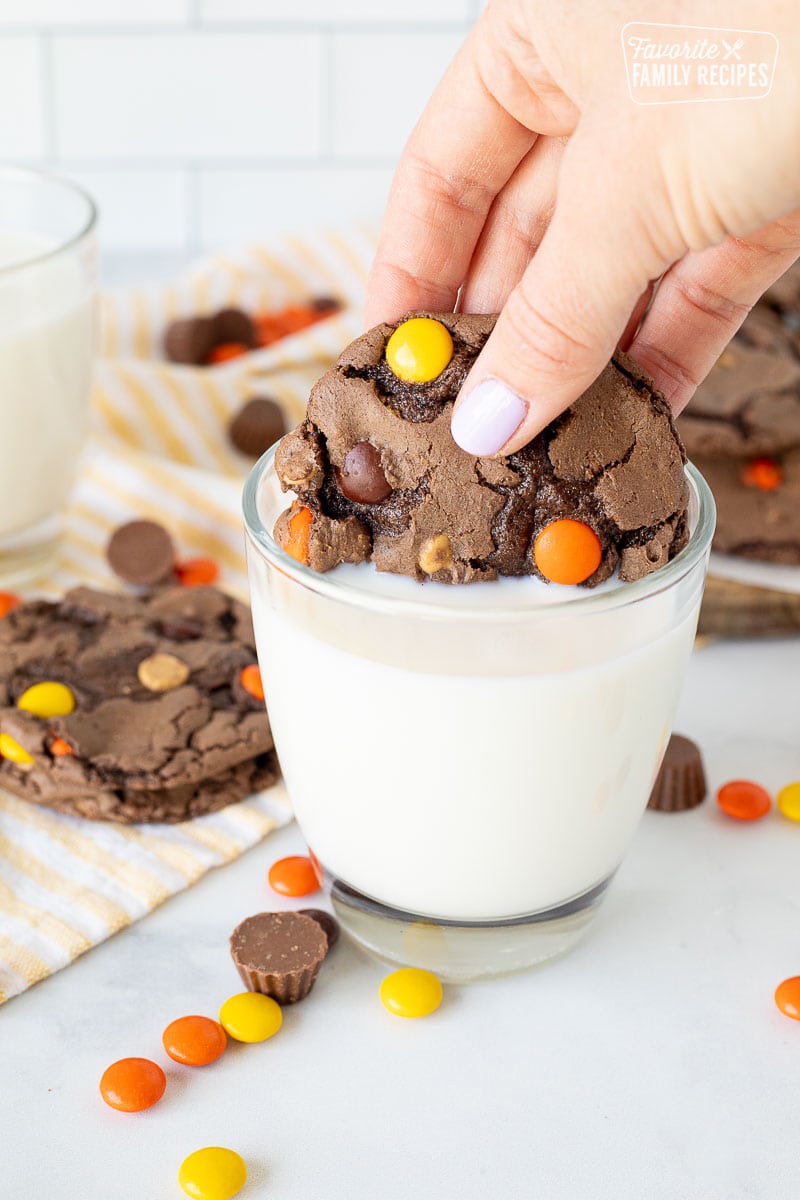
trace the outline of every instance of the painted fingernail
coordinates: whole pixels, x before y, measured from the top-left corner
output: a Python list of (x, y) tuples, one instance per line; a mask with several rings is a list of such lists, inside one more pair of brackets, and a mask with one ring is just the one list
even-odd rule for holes
[(525, 418), (528, 404), (498, 379), (490, 378), (481, 382), (466, 395), (454, 413), (451, 424), (451, 430), (454, 440), (466, 452), (478, 456), (494, 454), (507, 442)]

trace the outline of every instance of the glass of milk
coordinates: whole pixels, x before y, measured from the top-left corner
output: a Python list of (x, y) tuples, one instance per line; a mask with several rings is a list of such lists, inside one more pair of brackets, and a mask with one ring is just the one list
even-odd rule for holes
[(87, 194), (70, 182), (33, 170), (0, 166), (0, 453), (0, 589), (15, 586), (40, 574), (48, 566), (57, 544), (59, 515), (72, 486), (88, 427), (96, 284), (95, 205)]
[(469, 980), (527, 968), (563, 953), (585, 932), (633, 836), (664, 753), (694, 637), (714, 523), (714, 500), (700, 475), (689, 465), (691, 541), (672, 563), (630, 585), (613, 579), (593, 590), (547, 585), (531, 577), (455, 586), (378, 574), (369, 563), (317, 574), (286, 555), (271, 537), (274, 521), (292, 497), (281, 493), (270, 450), (256, 465), (245, 488), (244, 505), (253, 614), (264, 686), (276, 746), (299, 825), (325, 872), (335, 910), (346, 933), (383, 961), (427, 967), (446, 979)]

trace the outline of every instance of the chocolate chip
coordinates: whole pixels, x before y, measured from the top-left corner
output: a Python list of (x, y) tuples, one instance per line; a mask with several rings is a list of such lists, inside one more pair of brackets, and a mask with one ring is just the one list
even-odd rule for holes
[(158, 523), (148, 520), (135, 520), (119, 527), (111, 537), (106, 550), (107, 559), (113, 571), (126, 582), (141, 586), (151, 586), (168, 578), (174, 571), (176, 556), (172, 540), (166, 529)]
[(213, 325), (214, 345), (225, 343), (238, 343), (253, 349), (257, 343), (257, 333), (254, 323), (248, 314), (238, 308), (226, 308), (216, 313), (212, 319)]
[(340, 928), (339, 923), (333, 915), (325, 910), (313, 908), (298, 910), (301, 914), (311, 917), (321, 927), (327, 938), (328, 944), (328, 952), (330, 952), (339, 939), (340, 935)]
[(351, 501), (364, 504), (376, 503), (385, 499), (392, 491), (384, 473), (379, 452), (370, 442), (360, 442), (351, 448), (345, 457), (343, 470), (337, 474), (340, 491)]
[(215, 336), (212, 319), (207, 317), (192, 317), (173, 321), (167, 329), (164, 339), (164, 350), (168, 359), (173, 362), (186, 365), (200, 365), (206, 360), (215, 343)]
[(321, 296), (313, 299), (310, 303), (309, 307), (316, 312), (325, 313), (337, 311), (341, 309), (342, 305), (341, 301), (334, 297), (330, 296)]
[(249, 457), (258, 458), (287, 432), (283, 413), (276, 401), (268, 397), (255, 397), (246, 402), (230, 423), (229, 436), (234, 446)]

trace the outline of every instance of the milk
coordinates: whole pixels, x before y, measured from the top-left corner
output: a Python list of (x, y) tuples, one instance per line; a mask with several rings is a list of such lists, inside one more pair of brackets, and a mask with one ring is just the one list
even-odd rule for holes
[(37, 263), (23, 264), (55, 248), (40, 236), (0, 231), (0, 538), (20, 533), (60, 510), (74, 481), (77, 462), (87, 432), (92, 351), (92, 304), (90, 285), (76, 256), (68, 250)]
[[(643, 812), (670, 729), (695, 631), (703, 579), (703, 563), (676, 586), (649, 595), (614, 580), (595, 591), (549, 586), (530, 578), (454, 587), (379, 575), (371, 565), (339, 568), (305, 588), (286, 572), (269, 568), (251, 541), (249, 548), (254, 624), (273, 733), (286, 782), (303, 835), (328, 871), (340, 881), (384, 905), (437, 919), (487, 921), (544, 911), (579, 896), (607, 879), (619, 865)], [(275, 512), (274, 497), (263, 514), (266, 529)]]

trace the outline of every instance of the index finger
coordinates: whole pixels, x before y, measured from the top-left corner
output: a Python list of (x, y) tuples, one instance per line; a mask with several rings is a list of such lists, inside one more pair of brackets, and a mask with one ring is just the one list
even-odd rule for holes
[(448, 68), (405, 146), (391, 188), (380, 241), (368, 284), (365, 318), (368, 327), (384, 320), (395, 320), (412, 309), (452, 310), (491, 205), (537, 136), (505, 110), (483, 82), (478, 61), (479, 22)]

